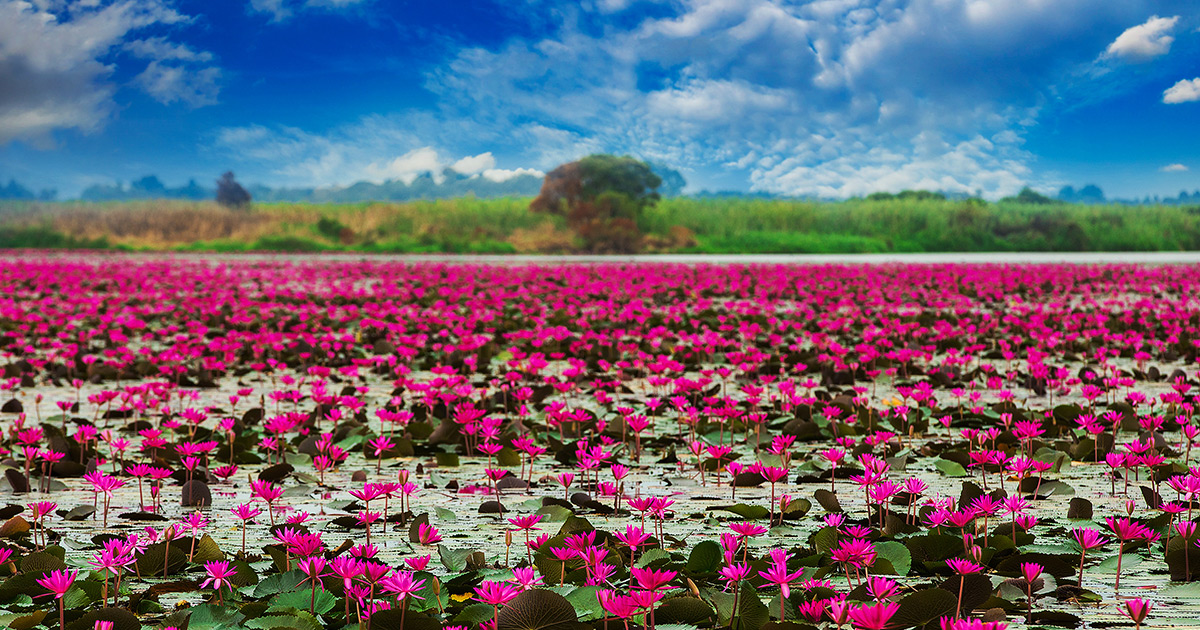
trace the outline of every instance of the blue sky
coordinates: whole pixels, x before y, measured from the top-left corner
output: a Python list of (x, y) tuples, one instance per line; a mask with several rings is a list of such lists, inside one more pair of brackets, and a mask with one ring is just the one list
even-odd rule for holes
[(1028, 184), (1048, 192), (1066, 184), (1099, 183), (1110, 196), (1170, 195), (1200, 187), (1200, 7), (1189, 1), (1114, 0), (584, 0), (580, 1), (186, 0), (0, 0), (0, 178), (15, 178), (32, 188), (55, 187), (68, 197), (90, 184), (128, 181), (153, 172), (170, 186), (196, 178), (207, 184), (230, 168), (245, 182), (282, 186), (339, 186), (362, 180), (406, 179), (448, 166), (494, 180), (543, 170), (592, 152), (628, 153), (679, 169), (694, 189), (733, 189), (834, 198), (915, 187), (1006, 196)]

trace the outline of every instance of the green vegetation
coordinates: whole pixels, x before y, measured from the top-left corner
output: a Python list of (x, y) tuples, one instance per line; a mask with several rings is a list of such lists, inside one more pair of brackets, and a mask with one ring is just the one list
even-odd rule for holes
[[(1169, 251), (1200, 250), (1200, 206), (1154, 205), (1087, 205), (1029, 202), (1013, 198), (990, 204), (979, 200), (948, 200), (935, 195), (913, 193), (834, 202), (737, 198), (710, 199), (666, 198), (641, 209), (636, 226), (643, 235), (642, 250), (649, 252), (745, 253), (810, 253), (1048, 251)], [(229, 210), (212, 202), (152, 201), (95, 204), (22, 202), (0, 206), (0, 247), (71, 248), (120, 248), (140, 250), (237, 251), (352, 251), (390, 253), (569, 253), (589, 250), (562, 215), (530, 212), (530, 198), (460, 199), (403, 203), (307, 204), (255, 204), (251, 210)]]
[(532, 211), (563, 217), (580, 242), (582, 249), (589, 253), (623, 253), (640, 251), (644, 245), (640, 225), (646, 212), (661, 198), (657, 190), (662, 183), (649, 164), (628, 156), (621, 157), (597, 154), (559, 166), (546, 175), (540, 194), (529, 204)]

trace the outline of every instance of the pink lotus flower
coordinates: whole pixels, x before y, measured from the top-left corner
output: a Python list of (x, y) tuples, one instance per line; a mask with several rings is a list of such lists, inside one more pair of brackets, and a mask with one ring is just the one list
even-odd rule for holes
[(1118, 610), (1122, 615), (1127, 617), (1135, 623), (1135, 630), (1140, 630), (1140, 625), (1148, 616), (1153, 606), (1148, 602), (1140, 598), (1134, 598), (1121, 601)]
[(432, 545), (440, 542), (442, 538), (436, 528), (426, 523), (420, 523), (418, 527), (418, 541), (423, 545)]
[(63, 597), (70, 589), (74, 583), (78, 575), (78, 570), (63, 570), (53, 571), (49, 574), (43, 577), (35, 579), (37, 583), (50, 592), (36, 596), (39, 597), (52, 595), (59, 601), (60, 613), (60, 628), (64, 628), (65, 624), (64, 620), (65, 612)]
[(237, 573), (236, 569), (232, 568), (229, 562), (223, 561), (215, 561), (205, 563), (205, 569), (208, 576), (200, 585), (201, 588), (211, 588), (216, 591), (218, 598), (218, 604), (223, 603), (223, 590), (227, 589), (232, 590), (233, 586), (229, 579)]
[(498, 620), (498, 610), (499, 606), (506, 604), (514, 598), (520, 593), (520, 589), (516, 586), (507, 582), (491, 581), (485, 580), (474, 591), (474, 598), (485, 604), (492, 605), (494, 609), (493, 623)]
[(634, 597), (627, 595), (621, 595), (614, 591), (609, 589), (602, 589), (596, 592), (596, 596), (601, 606), (608, 614), (623, 620), (626, 628), (628, 628), (628, 620), (636, 614), (641, 608), (639, 601)]
[(886, 628), (891, 619), (899, 608), (899, 604), (894, 602), (881, 602), (873, 604), (865, 604), (853, 607), (848, 611), (855, 628), (862, 630), (882, 630)]

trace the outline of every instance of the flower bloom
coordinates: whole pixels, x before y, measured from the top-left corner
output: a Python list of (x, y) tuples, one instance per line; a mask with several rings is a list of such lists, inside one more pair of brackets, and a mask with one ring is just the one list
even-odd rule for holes
[(39, 596), (52, 595), (57, 599), (61, 599), (71, 587), (76, 579), (79, 571), (77, 570), (63, 570), (53, 571), (49, 574), (41, 578), (36, 579), (36, 582), (50, 592)]

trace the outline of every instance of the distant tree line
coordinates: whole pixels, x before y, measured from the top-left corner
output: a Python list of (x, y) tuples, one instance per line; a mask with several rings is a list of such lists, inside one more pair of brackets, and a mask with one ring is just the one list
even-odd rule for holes
[[(344, 187), (318, 188), (314, 187), (276, 188), (255, 184), (245, 185), (245, 189), (256, 202), (315, 202), (412, 201), (472, 196), (483, 199), (505, 197), (534, 197), (540, 192), (542, 177), (531, 174), (522, 174), (500, 182), (480, 176), (469, 176), (448, 168), (436, 175), (431, 172), (423, 173), (411, 181), (392, 180), (381, 183), (360, 182)], [(94, 184), (83, 190), (79, 198), (84, 201), (122, 201), (156, 199), (207, 200), (217, 198), (217, 188), (199, 184), (195, 179), (180, 187), (167, 187), (158, 176), (151, 174), (128, 183)], [(650, 169), (663, 180), (658, 190), (661, 196), (670, 197), (681, 195), (687, 182), (679, 172), (662, 164), (650, 163)], [(0, 199), (50, 201), (57, 197), (56, 190), (45, 190), (35, 193), (11, 179), (6, 186), (0, 186)]]
[(121, 183), (107, 184), (94, 184), (84, 189), (80, 196), (82, 201), (121, 201), (151, 199), (172, 199), (201, 200), (213, 198), (214, 190), (202, 186), (193, 179), (183, 186), (174, 188), (165, 186), (156, 175), (147, 175), (126, 185)]
[(57, 191), (53, 189), (44, 189), (36, 193), (11, 178), (6, 185), (0, 185), (0, 200), (53, 201), (57, 196)]

